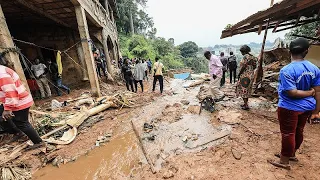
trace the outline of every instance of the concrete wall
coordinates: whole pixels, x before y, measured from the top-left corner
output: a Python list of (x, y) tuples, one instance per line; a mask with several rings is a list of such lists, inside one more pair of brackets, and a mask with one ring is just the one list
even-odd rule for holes
[[(12, 34), (16, 39), (22, 39), (20, 40), (31, 42), (37, 45), (51, 48), (63, 51), (64, 50), (70, 47), (79, 41), (81, 39), (74, 36), (80, 36), (74, 34), (78, 33), (64, 28), (57, 28), (59, 27), (51, 28), (41, 28), (34, 30), (30, 30), (22, 31), (16, 28), (16, 27), (11, 30), (9, 26), (9, 28)], [(82, 69), (80, 65), (81, 63), (78, 57), (77, 50), (77, 46), (75, 46), (67, 52), (73, 60), (72, 60), (66, 55), (62, 52), (63, 76), (63, 83), (70, 86), (77, 86), (82, 80)], [(58, 52), (48, 50), (27, 44), (18, 42), (15, 43), (21, 50), (24, 55), (33, 63), (35, 58), (40, 58), (45, 64), (45, 60), (48, 58), (52, 59), (52, 61), (55, 61), (56, 53)], [(46, 54), (50, 54), (50, 56), (46, 56)]]

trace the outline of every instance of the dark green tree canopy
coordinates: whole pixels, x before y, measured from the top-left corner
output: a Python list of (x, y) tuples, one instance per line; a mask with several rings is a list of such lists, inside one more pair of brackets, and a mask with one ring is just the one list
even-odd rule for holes
[(180, 52), (181, 50), (181, 55), (186, 58), (191, 57), (197, 56), (196, 55), (197, 53), (199, 48), (197, 44), (195, 42), (189, 41), (187, 42), (186, 42), (182, 44), (179, 47)]

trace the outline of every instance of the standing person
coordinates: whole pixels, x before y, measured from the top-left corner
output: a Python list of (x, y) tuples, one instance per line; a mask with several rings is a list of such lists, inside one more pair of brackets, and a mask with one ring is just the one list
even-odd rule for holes
[(133, 81), (133, 76), (131, 68), (129, 64), (129, 59), (128, 59), (124, 61), (124, 65), (122, 67), (122, 72), (124, 76), (124, 78), (126, 82), (126, 86), (128, 91), (130, 91), (129, 86), (130, 84), (131, 90), (132, 92), (136, 91), (134, 90)]
[[(31, 68), (32, 72), (33, 71), (38, 85), (40, 90), (41, 96), (42, 99), (48, 97), (46, 98), (50, 98), (51, 96), (51, 91), (50, 87), (48, 83), (48, 80), (46, 76), (47, 70), (48, 72), (47, 68), (44, 64), (40, 63), (40, 60), (38, 59), (35, 60), (35, 65), (32, 65)], [(47, 93), (47, 97), (46, 95)]]
[(222, 69), (222, 78), (220, 83), (220, 87), (224, 86), (225, 84), (225, 75), (227, 71), (228, 67), (228, 59), (224, 56), (224, 52), (221, 52), (220, 55), (220, 60), (223, 66)]
[(208, 61), (209, 59), (209, 73), (211, 77), (210, 86), (211, 92), (213, 97), (215, 101), (220, 101), (224, 98), (224, 94), (223, 92), (219, 90), (220, 83), (222, 78), (223, 72), (222, 68), (223, 66), (219, 58), (215, 55), (211, 54), (211, 52), (210, 51), (206, 51), (204, 54), (204, 55)]
[(135, 87), (135, 92), (139, 91), (138, 90), (138, 82), (140, 85), (143, 93), (144, 90), (143, 83), (143, 81), (145, 73), (145, 69), (144, 64), (139, 61), (141, 60), (137, 60), (136, 63), (136, 65), (134, 71)]
[(44, 145), (44, 143), (32, 126), (29, 122), (29, 108), (34, 104), (32, 97), (26, 89), (22, 83), (17, 73), (11, 69), (5, 66), (5, 62), (0, 62), (0, 100), (2, 104), (0, 106), (0, 113), (3, 120), (9, 122), (11, 120), (16, 127), (13, 128), (21, 131), (29, 137), (33, 144), (32, 148), (36, 148)]
[(311, 119), (315, 118), (319, 118), (320, 104), (320, 73), (319, 68), (308, 61), (304, 59), (308, 53), (309, 43), (305, 38), (298, 38), (290, 43), (291, 63), (281, 69), (279, 77), (280, 80), (278, 90), (279, 95), (278, 110), (278, 116), (282, 138), (281, 145), (282, 143), (281, 153), (275, 155), (280, 157), (280, 161), (275, 161), (269, 160), (268, 162), (275, 166), (287, 169), (290, 169), (289, 161), (297, 161), (296, 152), (300, 147), (303, 141), (303, 133), (305, 125), (311, 115)]
[(148, 82), (148, 69), (147, 60), (146, 62), (143, 58), (142, 62), (144, 69), (145, 74), (144, 79), (146, 78)]
[(98, 75), (101, 79), (102, 76), (101, 73), (101, 69), (102, 70), (105, 77), (107, 77), (106, 72), (103, 67), (103, 63), (98, 53), (99, 52), (94, 52), (93, 56), (94, 56), (96, 67), (97, 69), (96, 70), (98, 74)]
[[(230, 81), (231, 85), (232, 83), (236, 83), (236, 78), (237, 66), (237, 62), (236, 57), (233, 52), (230, 52), (230, 57), (228, 59), (228, 67), (230, 71)], [(233, 78), (233, 82), (232, 80)]]
[(49, 74), (51, 75), (51, 79), (55, 85), (55, 88), (58, 96), (61, 96), (61, 92), (60, 89), (62, 89), (66, 90), (69, 95), (70, 93), (70, 88), (62, 84), (62, 76), (58, 71), (58, 67), (56, 63), (52, 63), (51, 59), (47, 59), (48, 65)]
[(254, 72), (257, 66), (257, 58), (250, 54), (251, 50), (249, 46), (245, 45), (243, 45), (240, 49), (240, 51), (244, 57), (243, 58), (240, 62), (240, 71), (238, 76), (239, 80), (236, 88), (236, 92), (237, 96), (241, 96), (244, 102), (244, 104), (240, 107), (244, 110), (248, 110), (250, 109), (248, 103), (249, 97), (251, 97), (253, 81), (254, 79)]
[(152, 63), (150, 59), (148, 59), (147, 64), (149, 70), (149, 74), (153, 73), (151, 72), (152, 68)]
[(102, 49), (100, 51), (100, 57), (102, 64), (102, 69), (105, 76), (107, 77), (106, 72), (107, 72), (107, 68), (106, 57)]
[(160, 87), (160, 91), (162, 95), (163, 91), (163, 74), (162, 70), (164, 67), (162, 63), (160, 61), (159, 63), (159, 58), (157, 58), (155, 59), (156, 63), (155, 61), (153, 69), (154, 71), (153, 90), (153, 92), (155, 91), (155, 87), (158, 80), (159, 81)]

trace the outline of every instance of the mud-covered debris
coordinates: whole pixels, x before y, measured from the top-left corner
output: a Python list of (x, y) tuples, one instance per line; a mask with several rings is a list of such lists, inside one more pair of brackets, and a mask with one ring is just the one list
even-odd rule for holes
[(193, 106), (189, 106), (187, 110), (191, 113), (194, 114), (200, 114), (201, 107), (200, 106), (192, 105)]
[(148, 133), (151, 132), (153, 130), (154, 126), (148, 123), (144, 123), (143, 129), (145, 133), (146, 132)]
[(184, 105), (189, 105), (190, 103), (190, 101), (184, 100), (179, 101)]
[(105, 134), (107, 135), (102, 136), (98, 136), (98, 139), (97, 139), (95, 144), (97, 147), (106, 142), (109, 142), (111, 137), (112, 137), (112, 134), (110, 133)]
[(174, 177), (175, 173), (179, 172), (178, 171), (178, 169), (176, 167), (172, 166), (170, 166), (168, 170), (163, 174), (163, 179), (169, 179)]
[(60, 166), (63, 161), (62, 157), (61, 156), (57, 156), (52, 162), (52, 165), (57, 167), (61, 167)]

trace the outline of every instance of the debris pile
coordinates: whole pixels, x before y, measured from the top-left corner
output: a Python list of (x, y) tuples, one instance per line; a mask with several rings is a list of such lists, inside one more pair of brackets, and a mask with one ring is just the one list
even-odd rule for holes
[(288, 50), (284, 48), (279, 48), (269, 51), (265, 52), (264, 59), (265, 66), (263, 70), (264, 70), (264, 76), (261, 82), (255, 86), (256, 88), (254, 92), (255, 95), (264, 97), (272, 101), (275, 101), (278, 97), (277, 89), (278, 85), (279, 73), (281, 68), (290, 63), (290, 54)]
[[(87, 121), (93, 120), (91, 117), (110, 108), (121, 108), (130, 107), (135, 104), (129, 100), (131, 94), (121, 93), (111, 96), (104, 96), (94, 100), (92, 97), (82, 96), (76, 99), (68, 101), (67, 106), (63, 107), (56, 106), (61, 103), (54, 99), (54, 104), (55, 113), (48, 111), (31, 110), (30, 113), (33, 124), (43, 140), (48, 143), (47, 147), (39, 150), (46, 153), (47, 159), (48, 159), (46, 163), (51, 160), (60, 159), (56, 157), (51, 157), (51, 153), (58, 149), (57, 145), (67, 145), (74, 141), (78, 133), (80, 125)], [(0, 153), (0, 165), (2, 168), (0, 172), (3, 179), (7, 180), (12, 179), (30, 179), (29, 175), (28, 168), (23, 169), (18, 166), (15, 160), (25, 152), (27, 148), (31, 143), (31, 140), (15, 146), (2, 146)], [(97, 137), (96, 146), (109, 141), (111, 137), (110, 133)], [(53, 108), (45, 108), (51, 110), (53, 109)], [(66, 104), (66, 101), (61, 104)], [(64, 110), (65, 112), (60, 112)]]

